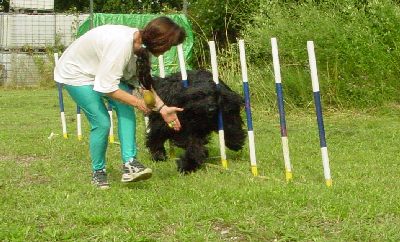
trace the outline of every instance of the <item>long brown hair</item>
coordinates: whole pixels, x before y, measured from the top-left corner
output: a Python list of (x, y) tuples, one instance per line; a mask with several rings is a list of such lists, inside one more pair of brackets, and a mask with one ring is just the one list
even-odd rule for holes
[(150, 53), (157, 54), (161, 54), (168, 50), (172, 47), (182, 43), (186, 36), (185, 30), (168, 17), (163, 16), (154, 19), (147, 24), (143, 30), (141, 30), (142, 42), (143, 44), (141, 48), (134, 53), (137, 55), (136, 68), (139, 81), (146, 89), (151, 89), (153, 81), (151, 73)]

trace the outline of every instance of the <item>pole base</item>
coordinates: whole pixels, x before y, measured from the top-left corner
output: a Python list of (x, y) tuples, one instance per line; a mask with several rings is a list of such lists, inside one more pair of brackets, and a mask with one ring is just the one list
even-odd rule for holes
[(257, 166), (253, 166), (251, 167), (251, 171), (253, 175), (254, 176), (258, 176), (258, 171)]
[(227, 160), (221, 160), (222, 165), (224, 169), (228, 169), (228, 164)]
[(286, 182), (288, 182), (292, 181), (293, 177), (293, 175), (291, 171), (287, 171), (285, 172)]
[(174, 144), (173, 146), (172, 142), (169, 142), (169, 156), (171, 159), (175, 159), (176, 158), (176, 154)]
[(113, 134), (112, 136), (109, 136), (109, 143), (114, 143), (115, 141)]
[(327, 179), (326, 182), (326, 186), (331, 187), (332, 185), (332, 179)]

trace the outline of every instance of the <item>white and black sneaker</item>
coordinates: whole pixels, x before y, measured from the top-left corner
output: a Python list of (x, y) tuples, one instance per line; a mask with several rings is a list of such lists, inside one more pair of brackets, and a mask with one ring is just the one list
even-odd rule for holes
[(128, 182), (144, 180), (149, 179), (152, 175), (152, 171), (151, 169), (146, 167), (134, 158), (131, 159), (131, 160), (125, 163), (122, 167), (123, 174), (122, 175), (121, 182)]
[(102, 170), (97, 170), (93, 172), (92, 177), (92, 184), (93, 184), (99, 188), (102, 189), (107, 189), (109, 188), (109, 184), (107, 180), (107, 175), (105, 169), (100, 169)]

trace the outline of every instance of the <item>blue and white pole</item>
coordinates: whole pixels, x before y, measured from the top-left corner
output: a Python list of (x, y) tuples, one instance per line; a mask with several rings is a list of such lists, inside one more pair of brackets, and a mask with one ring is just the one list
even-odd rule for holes
[[(219, 107), (218, 118), (218, 128), (220, 149), (221, 161), (223, 168), (227, 169), (228, 168), (227, 157), (226, 159), (225, 141), (224, 137), (223, 120), (222, 114), (221, 107)], [(216, 83), (217, 89), (221, 89), (220, 88), (217, 63), (216, 52), (215, 43), (216, 42), (212, 41), (207, 42), (209, 43), (211, 59), (212, 72), (213, 76), (213, 81)]]
[[(163, 55), (159, 55), (158, 58), (159, 74), (159, 75), (161, 78), (165, 78), (165, 71), (164, 60)], [(151, 132), (150, 131), (149, 126), (148, 128), (149, 119), (148, 115), (145, 115), (144, 117), (145, 123), (146, 134), (147, 133)]]
[(185, 63), (183, 48), (183, 45), (181, 44), (180, 43), (177, 47), (179, 63), (181, 72), (182, 80), (182, 84), (184, 87), (188, 87), (189, 84), (187, 79), (187, 75)]
[(292, 180), (292, 170), (289, 153), (289, 149), (286, 122), (284, 104), (283, 96), (283, 92), (281, 80), (280, 64), (279, 59), (277, 40), (276, 38), (271, 38), (272, 54), (273, 58), (273, 62), (275, 81), (276, 90), (278, 107), (280, 119), (280, 125), (282, 145), (283, 154), (285, 167), (285, 173), (286, 181), (288, 182)]
[(114, 129), (113, 124), (113, 118), (112, 107), (110, 103), (108, 103), (108, 111), (110, 118), (110, 124), (111, 124), (109, 132), (109, 143), (115, 143), (115, 138), (113, 130)]
[(161, 55), (158, 57), (159, 69), (159, 75), (161, 78), (165, 78), (165, 68), (163, 55)]
[[(63, 136), (64, 138), (68, 138), (66, 123), (66, 121), (64, 109), (63, 95), (62, 88), (62, 84), (57, 82), (58, 94), (59, 105), (60, 111), (60, 115), (61, 119)], [(55, 65), (57, 65), (58, 61), (59, 58), (58, 53), (54, 53), (54, 57)]]
[[(161, 55), (158, 57), (159, 69), (159, 75), (161, 78), (165, 78), (165, 68), (163, 55)], [(174, 145), (170, 141), (168, 142), (169, 146), (169, 154), (170, 158), (175, 158), (175, 152)], [(148, 121), (148, 117), (146, 117), (147, 119), (147, 123)], [(150, 131), (149, 129), (145, 129), (147, 130)], [(146, 126), (147, 128), (147, 125)]]
[(317, 71), (316, 60), (314, 49), (314, 45), (313, 41), (307, 41), (307, 48), (308, 52), (310, 69), (311, 73), (312, 85), (314, 95), (314, 99), (318, 125), (319, 131), (319, 135), (320, 143), (324, 173), (325, 180), (328, 187), (332, 186), (332, 180), (330, 172), (329, 160), (327, 147), (326, 143), (324, 125), (322, 112), (321, 101)]
[(244, 40), (239, 40), (239, 46), (240, 58), (242, 74), (243, 86), (244, 93), (245, 99), (245, 105), (247, 121), (248, 132), (249, 142), (250, 160), (251, 164), (251, 169), (252, 173), (254, 176), (258, 176), (258, 172), (256, 158), (255, 147), (254, 136), (252, 118), (250, 100), (250, 95), (248, 82), (247, 71), (246, 58), (245, 53)]
[[(159, 55), (158, 58), (159, 75), (162, 78), (166, 77), (165, 76), (165, 71), (163, 55)], [(146, 133), (148, 133), (150, 132), (150, 128), (148, 126), (149, 122), (149, 118), (148, 115), (144, 115), (145, 127)]]
[(77, 105), (77, 136), (79, 141), (82, 140), (82, 129), (81, 122), (82, 124), (81, 119), (81, 109), (79, 105)]

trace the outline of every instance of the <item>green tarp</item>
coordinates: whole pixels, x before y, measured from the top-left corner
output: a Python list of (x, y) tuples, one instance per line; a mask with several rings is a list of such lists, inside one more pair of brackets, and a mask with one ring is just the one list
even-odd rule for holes
[[(159, 16), (155, 14), (113, 14), (93, 13), (93, 27), (95, 27), (107, 24), (116, 24), (129, 26), (138, 28), (142, 28), (151, 20)], [(191, 69), (189, 65), (190, 61), (192, 57), (192, 52), (194, 39), (191, 25), (187, 18), (184, 14), (171, 14), (165, 15), (173, 20), (178, 24), (185, 29), (187, 36), (183, 44), (184, 55), (187, 69)], [(177, 48), (173, 47), (167, 52), (163, 54), (164, 58), (165, 72), (167, 75), (171, 73), (180, 71), (180, 70), (177, 52)], [(81, 24), (78, 30), (77, 35), (78, 37), (90, 30), (90, 16)], [(154, 75), (159, 75), (158, 64), (157, 58), (152, 58), (152, 62), (153, 72)]]

